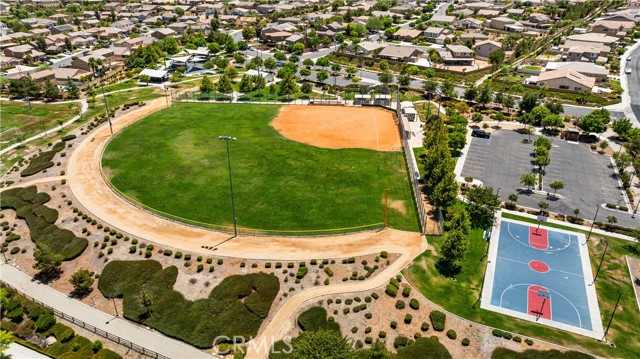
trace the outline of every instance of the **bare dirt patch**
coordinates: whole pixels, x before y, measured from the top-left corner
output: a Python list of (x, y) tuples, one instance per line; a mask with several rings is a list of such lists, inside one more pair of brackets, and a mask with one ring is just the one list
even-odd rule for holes
[(389, 207), (395, 210), (404, 215), (406, 214), (406, 209), (403, 201), (392, 201), (389, 203)]
[(331, 106), (283, 106), (278, 116), (270, 124), (281, 134), (288, 139), (318, 147), (335, 149), (348, 148), (361, 148), (382, 151), (401, 151), (400, 137), (394, 114), (390, 111), (378, 108)]

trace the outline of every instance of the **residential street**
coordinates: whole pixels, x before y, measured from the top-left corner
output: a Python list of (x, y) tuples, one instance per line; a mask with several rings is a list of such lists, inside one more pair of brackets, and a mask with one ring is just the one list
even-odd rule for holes
[(632, 69), (632, 74), (626, 74), (631, 107), (632, 110), (635, 116), (636, 123), (640, 128), (640, 45), (631, 53), (632, 61), (626, 61), (626, 58), (621, 61), (621, 70), (623, 67)]

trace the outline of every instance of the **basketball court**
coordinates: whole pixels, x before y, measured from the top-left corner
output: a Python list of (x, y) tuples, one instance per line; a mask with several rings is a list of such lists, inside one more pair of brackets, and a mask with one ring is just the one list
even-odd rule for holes
[(583, 335), (600, 339), (603, 334), (603, 330), (589, 258), (588, 251), (583, 234), (558, 229), (541, 227), (531, 224), (508, 219), (502, 219), (492, 233), (489, 251), (489, 261), (482, 296), (481, 308)]

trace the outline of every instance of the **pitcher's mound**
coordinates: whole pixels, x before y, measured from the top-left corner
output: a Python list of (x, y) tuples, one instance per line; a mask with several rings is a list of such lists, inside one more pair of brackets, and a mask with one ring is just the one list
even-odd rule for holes
[(274, 128), (286, 138), (299, 142), (319, 147), (336, 149), (345, 148), (361, 148), (382, 151), (396, 151), (401, 150), (400, 136), (393, 112), (379, 108), (365, 107), (325, 106), (311, 105), (313, 106), (283, 106), (278, 115), (271, 123)]

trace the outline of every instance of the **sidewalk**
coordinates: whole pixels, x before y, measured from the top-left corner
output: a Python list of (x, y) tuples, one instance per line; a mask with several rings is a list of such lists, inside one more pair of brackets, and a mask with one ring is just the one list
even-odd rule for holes
[(137, 326), (128, 321), (110, 315), (73, 299), (62, 293), (33, 279), (34, 278), (3, 262), (0, 266), (0, 280), (16, 288), (22, 292), (66, 315), (76, 318), (98, 329), (127, 340), (137, 345), (169, 358), (211, 358), (213, 357), (195, 348), (161, 334)]

